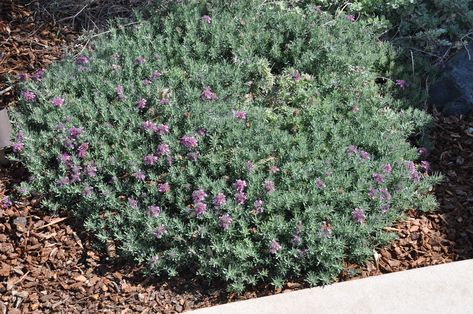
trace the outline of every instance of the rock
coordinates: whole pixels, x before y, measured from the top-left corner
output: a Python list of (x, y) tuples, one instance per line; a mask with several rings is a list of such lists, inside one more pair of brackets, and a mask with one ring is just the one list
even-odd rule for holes
[(473, 44), (470, 45), (456, 54), (447, 64), (441, 76), (430, 88), (429, 103), (434, 106), (445, 115), (454, 115), (467, 114), (473, 107)]

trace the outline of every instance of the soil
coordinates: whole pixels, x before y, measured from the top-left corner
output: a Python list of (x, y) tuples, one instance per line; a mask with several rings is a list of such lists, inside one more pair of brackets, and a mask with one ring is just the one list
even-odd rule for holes
[[(116, 257), (114, 247), (104, 251), (95, 248), (92, 239), (85, 234), (79, 224), (65, 213), (54, 217), (41, 210), (39, 198), (18, 198), (12, 207), (0, 210), (0, 314), (12, 313), (173, 313), (266, 295), (288, 292), (306, 287), (302, 282), (287, 283), (283, 289), (274, 289), (268, 286), (261, 286), (248, 291), (240, 296), (226, 293), (223, 284), (214, 283), (210, 285), (204, 280), (186, 276), (171, 280), (163, 278), (145, 277), (140, 274), (141, 266), (136, 266), (132, 262)], [(408, 211), (407, 218), (386, 229), (397, 234), (399, 238), (385, 248), (378, 250), (373, 261), (363, 266), (346, 263), (346, 270), (340, 274), (339, 281), (353, 279), (473, 258), (473, 198), (470, 172), (473, 167), (473, 114), (463, 117), (444, 117), (435, 113), (435, 126), (432, 133), (432, 140), (437, 144), (428, 158), (434, 171), (442, 173), (445, 180), (434, 190), (440, 205), (438, 210), (427, 213), (420, 213), (413, 210)], [(12, 85), (11, 90), (1, 95), (0, 107), (14, 105), (16, 98), (14, 80), (19, 73), (26, 72), (31, 74), (63, 56), (65, 46), (74, 42), (77, 34), (67, 27), (48, 22), (37, 21), (28, 7), (12, 3), (3, 4), (0, 19), (0, 92)], [(27, 177), (26, 170), (16, 163), (0, 169), (0, 197), (13, 194), (13, 187)], [(11, 74), (11, 80), (7, 79), (6, 74)]]

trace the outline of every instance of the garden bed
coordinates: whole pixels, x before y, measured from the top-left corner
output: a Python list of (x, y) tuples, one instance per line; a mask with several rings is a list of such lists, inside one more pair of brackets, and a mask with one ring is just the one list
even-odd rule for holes
[[(301, 282), (288, 282), (281, 290), (263, 286), (246, 292), (241, 296), (225, 292), (225, 285), (209, 285), (196, 279), (180, 277), (170, 281), (153, 277), (147, 278), (140, 275), (140, 267), (135, 268), (125, 261), (116, 259), (113, 246), (106, 252), (95, 250), (91, 240), (73, 218), (62, 213), (57, 217), (47, 216), (38, 206), (38, 199), (22, 198), (13, 207), (0, 213), (0, 291), (2, 295), (0, 309), (9, 308), (9, 312), (36, 312), (54, 311), (59, 312), (108, 311), (127, 310), (133, 312), (153, 311), (176, 312), (242, 299), (294, 290), (306, 286)], [(399, 222), (390, 230), (397, 233), (401, 238), (379, 252), (378, 263), (369, 263), (364, 267), (352, 264), (346, 266), (346, 270), (340, 276), (340, 280), (344, 280), (436, 264), (472, 257), (472, 224), (471, 201), (467, 195), (471, 187), (468, 176), (469, 162), (469, 148), (473, 146), (472, 135), (463, 131), (472, 125), (471, 116), (464, 119), (444, 118), (438, 115), (433, 137), (442, 149), (434, 149), (429, 157), (434, 169), (444, 173), (449, 181), (437, 187), (436, 194), (441, 205), (438, 211), (426, 214), (410, 211), (407, 220)], [(18, 183), (25, 178), (25, 170), (14, 163), (10, 168), (1, 170), (0, 196), (10, 194), (13, 183)], [(22, 64), (9, 64), (6, 70), (18, 69)], [(43, 67), (40, 60), (34, 69), (25, 69), (31, 71)], [(49, 61), (45, 57), (44, 66)]]

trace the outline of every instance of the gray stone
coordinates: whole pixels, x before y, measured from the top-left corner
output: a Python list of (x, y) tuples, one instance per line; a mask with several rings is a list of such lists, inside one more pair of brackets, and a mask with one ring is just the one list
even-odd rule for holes
[(4, 165), (8, 164), (8, 162), (5, 157), (4, 154), (4, 148), (5, 148), (11, 145), (10, 139), (11, 137), (12, 130), (8, 115), (6, 109), (1, 109), (0, 112), (0, 166), (4, 166)]
[(429, 103), (437, 108), (437, 110), (447, 115), (455, 115), (466, 114), (473, 109), (473, 44), (470, 44), (467, 48), (463, 49), (448, 61), (443, 73), (439, 79), (430, 87)]

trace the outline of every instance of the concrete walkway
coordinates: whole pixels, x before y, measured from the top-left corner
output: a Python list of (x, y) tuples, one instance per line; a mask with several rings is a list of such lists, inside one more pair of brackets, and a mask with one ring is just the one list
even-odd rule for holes
[(320, 287), (255, 299), (227, 304), (193, 311), (192, 314), (270, 314), (282, 313), (286, 314), (323, 313), (361, 313), (365, 314), (372, 313), (412, 313), (473, 314), (473, 260), (468, 260), (441, 265), (422, 268), (334, 284), (323, 288)]

